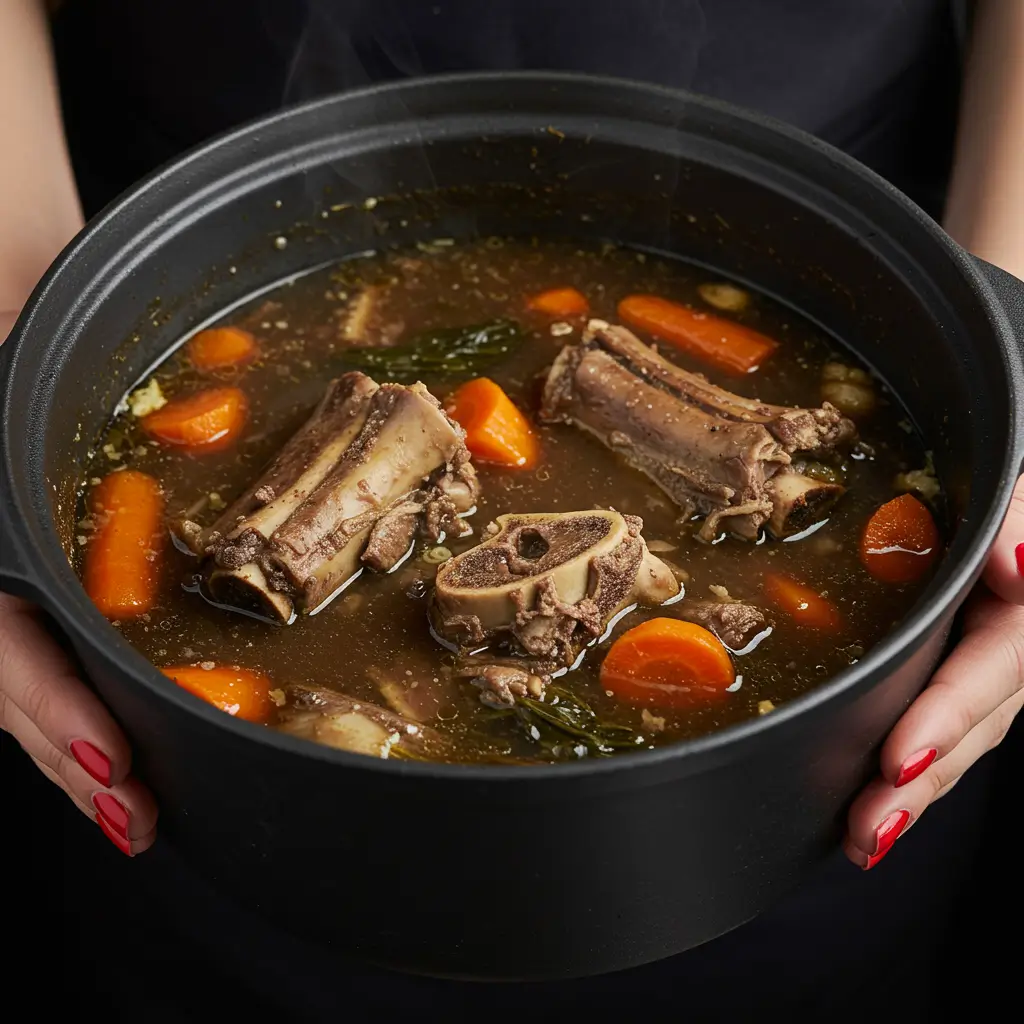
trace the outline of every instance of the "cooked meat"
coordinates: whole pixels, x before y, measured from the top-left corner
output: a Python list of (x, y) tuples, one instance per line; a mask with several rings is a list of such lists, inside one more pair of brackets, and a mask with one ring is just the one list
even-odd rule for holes
[(612, 511), (599, 511), (498, 516), (497, 530), (486, 540), (440, 567), (431, 601), (431, 617), (437, 633), (461, 646), (512, 641), (529, 655), (552, 658), (570, 664), (584, 643), (599, 635), (608, 621), (621, 609), (635, 603), (657, 605), (678, 594), (679, 586), (670, 570), (648, 550), (641, 534), (642, 520)]
[(496, 707), (514, 706), (516, 697), (543, 698), (546, 688), (550, 683), (552, 673), (561, 667), (558, 661), (533, 657), (501, 657), (485, 652), (481, 655), (461, 657), (451, 673), (456, 679), (467, 680), (482, 690), (480, 698), (483, 703)]
[(422, 385), (376, 384), (362, 373), (349, 373), (333, 383), (315, 415), (286, 446), (259, 480), (202, 537), (193, 540), (206, 558), (207, 587), (213, 600), (288, 621), (294, 611), (314, 611), (365, 567), (382, 572), (392, 569), (408, 551), (417, 533), (436, 540), (444, 530), (459, 536), (468, 529), (458, 517), (475, 503), (478, 487), (461, 431)]
[(792, 409), (769, 405), (734, 395), (666, 361), (627, 330), (595, 320), (590, 323), (581, 344), (564, 347), (550, 370), (545, 385), (541, 418), (551, 422), (571, 422), (593, 434), (656, 482), (686, 513), (706, 516), (700, 536), (712, 540), (723, 525), (742, 538), (755, 539), (761, 526), (772, 518), (775, 503), (765, 484), (782, 468), (790, 464), (795, 451), (826, 451), (854, 437), (853, 425), (828, 404), (819, 409)]
[(681, 617), (712, 631), (726, 647), (733, 651), (741, 650), (759, 633), (769, 625), (766, 615), (759, 607), (736, 601), (694, 601), (686, 600), (678, 608)]
[(408, 500), (396, 506), (379, 518), (371, 530), (361, 557), (364, 564), (376, 571), (385, 571), (394, 567), (409, 550), (418, 532), (424, 507), (422, 501)]
[(433, 730), (376, 705), (331, 691), (293, 684), (285, 691), (286, 703), (277, 712), (275, 725), (280, 731), (339, 749), (381, 758), (407, 753), (412, 754), (436, 753), (446, 745), (444, 739)]

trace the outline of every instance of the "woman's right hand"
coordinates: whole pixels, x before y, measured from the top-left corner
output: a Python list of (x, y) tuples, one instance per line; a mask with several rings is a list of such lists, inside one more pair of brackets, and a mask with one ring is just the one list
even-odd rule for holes
[(150, 791), (131, 775), (131, 752), (126, 739), (102, 703), (76, 675), (70, 660), (49, 634), (41, 612), (26, 601), (0, 593), (0, 727), (15, 738), (47, 778), (60, 787), (123, 853), (134, 856), (151, 846), (156, 835), (157, 807)]

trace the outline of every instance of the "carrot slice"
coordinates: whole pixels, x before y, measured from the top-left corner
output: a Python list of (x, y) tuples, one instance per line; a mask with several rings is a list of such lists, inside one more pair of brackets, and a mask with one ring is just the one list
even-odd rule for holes
[(259, 724), (266, 722), (270, 715), (272, 703), (269, 694), (271, 683), (268, 677), (259, 672), (234, 666), (216, 666), (207, 669), (199, 665), (164, 667), (162, 673), (184, 689), (230, 715)]
[(168, 445), (184, 447), (195, 453), (221, 451), (237, 440), (243, 429), (247, 418), (248, 405), (245, 393), (236, 387), (209, 389), (170, 401), (161, 408), (142, 418), (141, 425), (150, 436)]
[(201, 371), (207, 371), (241, 366), (253, 360), (258, 354), (258, 347), (254, 336), (246, 330), (232, 326), (227, 326), (201, 331), (188, 342), (187, 349), (188, 358), (194, 367)]
[(771, 601), (792, 617), (796, 623), (814, 629), (830, 632), (837, 632), (842, 627), (842, 617), (833, 603), (810, 587), (786, 575), (771, 573), (764, 578), (764, 590)]
[(102, 613), (109, 618), (120, 619), (139, 616), (150, 610), (156, 602), (161, 552), (166, 539), (163, 529), (164, 500), (158, 480), (134, 469), (110, 473), (94, 489), (91, 496), (91, 508), (99, 523), (85, 550), (83, 581), (86, 592)]
[(859, 553), (861, 562), (874, 578), (885, 583), (904, 584), (916, 581), (924, 575), (934, 562), (941, 550), (941, 538), (933, 517), (927, 507), (912, 494), (904, 494), (880, 506), (869, 519), (861, 536)]
[(710, 631), (690, 622), (667, 618), (654, 618), (627, 631), (613, 644), (602, 664), (600, 677), (602, 687), (618, 698), (630, 702), (683, 708), (722, 699), (736, 679), (730, 656), (721, 642)]
[(555, 317), (562, 317), (566, 318), (586, 316), (589, 311), (589, 303), (586, 297), (575, 288), (564, 287), (549, 290), (532, 296), (527, 299), (527, 307), (532, 311)]
[(753, 329), (710, 313), (695, 310), (653, 295), (630, 295), (618, 304), (618, 316), (627, 325), (645, 331), (696, 358), (727, 372), (739, 374), (755, 371), (776, 349), (779, 343)]
[(472, 455), (481, 461), (522, 468), (533, 467), (538, 457), (537, 440), (527, 420), (499, 386), (488, 378), (476, 378), (460, 386), (449, 399), (445, 411), (467, 431), (466, 444)]

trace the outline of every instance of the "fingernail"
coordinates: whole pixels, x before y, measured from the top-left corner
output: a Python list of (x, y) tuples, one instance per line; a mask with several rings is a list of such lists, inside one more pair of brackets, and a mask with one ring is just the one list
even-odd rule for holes
[(97, 793), (92, 795), (92, 803), (97, 813), (110, 827), (114, 831), (126, 841), (129, 837), (128, 831), (130, 820), (130, 815), (126, 807), (108, 793)]
[(868, 860), (865, 866), (865, 870), (869, 870), (879, 863), (888, 852), (907, 826), (910, 819), (910, 811), (903, 809), (892, 813), (884, 819), (876, 829), (876, 851)]
[(110, 759), (97, 748), (87, 741), (79, 739), (72, 742), (69, 747), (71, 753), (76, 761), (91, 777), (104, 786), (110, 786), (112, 768)]
[(131, 845), (128, 839), (118, 834), (113, 827), (102, 814), (98, 814), (96, 820), (103, 833), (124, 855), (131, 856)]
[(1017, 570), (1019, 575), (1024, 576), (1024, 543), (1016, 545), (1015, 554)]
[(936, 748), (928, 748), (917, 752), (906, 759), (901, 766), (895, 785), (898, 788), (914, 780), (920, 775), (932, 764), (937, 754)]

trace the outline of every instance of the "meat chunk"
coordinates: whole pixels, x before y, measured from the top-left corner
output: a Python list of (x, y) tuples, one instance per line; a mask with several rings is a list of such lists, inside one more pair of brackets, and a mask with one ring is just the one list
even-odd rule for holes
[(513, 707), (517, 697), (530, 697), (542, 699), (555, 671), (563, 666), (556, 660), (532, 657), (502, 657), (489, 652), (475, 656), (471, 655), (460, 658), (455, 667), (450, 673), (455, 679), (468, 681), (481, 690), (480, 698), (482, 702), (494, 707)]
[(738, 601), (696, 601), (686, 600), (679, 608), (678, 614), (683, 618), (702, 626), (715, 634), (727, 648), (733, 651), (740, 651), (770, 625), (764, 612), (756, 606)]
[(267, 469), (209, 530), (182, 529), (181, 534), (205, 560), (205, 584), (213, 600), (287, 622), (296, 611), (315, 612), (363, 569), (387, 572), (405, 556), (417, 534), (436, 540), (444, 530), (459, 536), (468, 529), (459, 517), (474, 505), (479, 488), (461, 430), (422, 385), (377, 384), (365, 375), (354, 371), (334, 381), (310, 421), (290, 440)]
[(439, 752), (445, 744), (444, 738), (435, 731), (384, 708), (331, 691), (293, 684), (285, 692), (286, 703), (277, 710), (275, 725), (279, 731), (341, 750), (382, 758), (393, 756), (426, 756)]
[[(570, 422), (588, 431), (657, 483), (687, 514), (705, 516), (701, 538), (713, 539), (722, 527), (745, 539), (755, 539), (761, 526), (773, 519), (775, 499), (767, 484), (781, 470), (790, 465), (795, 451), (824, 452), (855, 437), (853, 424), (827, 403), (817, 410), (774, 406), (737, 396), (669, 363), (624, 328), (595, 320), (589, 324), (581, 344), (563, 347), (546, 379), (540, 417), (548, 422)], [(815, 509), (843, 493), (841, 488), (829, 492), (815, 490)], [(781, 514), (774, 518), (780, 529), (785, 529), (788, 516)]]
[(431, 617), (436, 632), (460, 648), (488, 643), (511, 643), (517, 651), (569, 665), (584, 644), (600, 635), (608, 621), (623, 608), (637, 603), (657, 605), (678, 594), (680, 587), (670, 570), (648, 550), (641, 534), (642, 520), (613, 511), (597, 511), (499, 516), (495, 533), (474, 548), (449, 560), (438, 571), (431, 601)]

